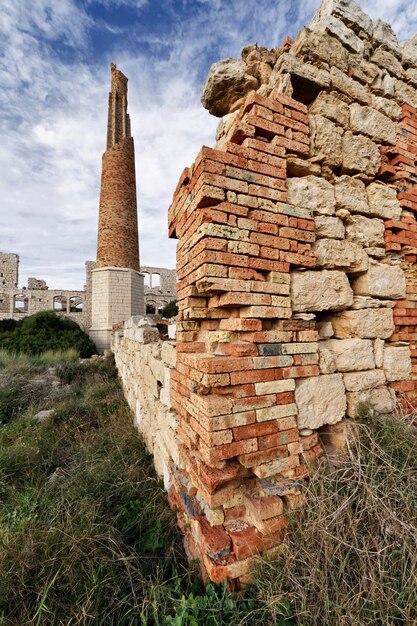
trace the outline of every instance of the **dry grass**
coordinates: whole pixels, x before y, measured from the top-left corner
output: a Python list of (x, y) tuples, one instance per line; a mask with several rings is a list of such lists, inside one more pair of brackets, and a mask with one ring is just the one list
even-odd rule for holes
[(292, 530), (279, 561), (266, 563), (257, 583), (259, 593), (274, 615), (274, 608), (285, 597), (289, 598), (298, 624), (304, 626), (415, 626), (417, 622), (417, 445), (415, 412), (395, 417), (375, 418), (363, 411), (358, 423), (352, 425), (352, 434), (346, 455), (321, 468), (313, 477), (308, 489), (306, 506), (293, 520)]

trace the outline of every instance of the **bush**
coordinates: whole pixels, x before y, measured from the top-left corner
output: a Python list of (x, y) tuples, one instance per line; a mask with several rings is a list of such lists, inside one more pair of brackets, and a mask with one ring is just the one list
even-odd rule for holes
[(178, 301), (174, 300), (165, 305), (162, 309), (161, 312), (162, 317), (167, 318), (165, 319), (170, 319), (178, 314), (178, 308), (176, 302)]
[(96, 353), (95, 345), (73, 320), (59, 316), (54, 311), (41, 311), (9, 326), (0, 327), (0, 349), (6, 350), (10, 352), (31, 354), (36, 355), (49, 350), (56, 351), (63, 351), (71, 349), (75, 349), (82, 358), (87, 358)]

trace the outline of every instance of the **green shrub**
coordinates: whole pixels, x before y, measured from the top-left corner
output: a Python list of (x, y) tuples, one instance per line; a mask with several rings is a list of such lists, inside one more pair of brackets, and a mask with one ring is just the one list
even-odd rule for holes
[(178, 301), (174, 300), (165, 305), (162, 309), (161, 312), (162, 317), (167, 318), (165, 319), (170, 319), (178, 314), (178, 308), (176, 302)]
[(31, 354), (36, 355), (46, 351), (63, 351), (75, 349), (82, 358), (87, 358), (93, 355), (96, 351), (95, 345), (91, 340), (80, 328), (77, 323), (70, 319), (58, 315), (52, 311), (42, 311), (21, 320), (8, 328), (0, 328), (0, 349), (6, 350), (10, 352)]

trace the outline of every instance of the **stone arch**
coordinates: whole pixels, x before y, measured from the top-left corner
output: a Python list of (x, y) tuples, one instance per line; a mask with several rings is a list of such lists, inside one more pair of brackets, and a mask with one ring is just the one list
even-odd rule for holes
[(53, 310), (57, 312), (66, 312), (67, 308), (67, 300), (66, 296), (62, 295), (57, 295), (53, 297)]
[(14, 296), (13, 305), (13, 311), (17, 313), (27, 313), (28, 311), (29, 304), (29, 300), (27, 295), (23, 293), (19, 294), (15, 294)]
[(161, 287), (161, 276), (158, 272), (154, 272), (151, 276), (151, 284), (152, 288), (155, 288), (160, 289)]
[(71, 296), (69, 299), (69, 309), (70, 313), (82, 313), (84, 304), (82, 296), (76, 295), (75, 296)]

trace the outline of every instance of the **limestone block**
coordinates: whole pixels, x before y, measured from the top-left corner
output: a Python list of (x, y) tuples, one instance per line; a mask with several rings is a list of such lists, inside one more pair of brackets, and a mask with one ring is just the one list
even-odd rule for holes
[(363, 56), (364, 52), (364, 42), (349, 28), (339, 19), (331, 15), (329, 15), (314, 24), (314, 32), (322, 33), (326, 33), (340, 40), (344, 47), (350, 51), (359, 54)]
[(417, 67), (417, 41), (413, 38), (403, 43), (400, 47), (402, 57), (404, 62), (414, 67)]
[(385, 229), (384, 222), (381, 220), (373, 218), (368, 218), (361, 215), (352, 215), (346, 222), (346, 238), (366, 248), (374, 246), (384, 246), (384, 233)]
[(332, 270), (333, 269), (342, 270), (348, 273), (359, 273), (367, 271), (369, 263), (369, 258), (361, 246), (349, 241), (329, 239), (320, 239), (314, 243), (313, 248), (316, 255), (316, 263), (317, 267), (321, 267)]
[(333, 215), (335, 208), (335, 195), (333, 185), (324, 179), (314, 176), (308, 176), (297, 178), (287, 178), (287, 195), (288, 203), (295, 206), (312, 210), (315, 214), (322, 215)]
[(175, 344), (170, 342), (166, 341), (162, 343), (161, 352), (161, 357), (163, 362), (168, 366), (175, 367), (176, 363), (176, 349)]
[(354, 302), (350, 308), (356, 310), (362, 309), (381, 308), (395, 308), (395, 300), (385, 300), (375, 299), (368, 296), (354, 296)]
[(355, 133), (360, 133), (366, 135), (375, 141), (379, 141), (393, 145), (396, 141), (396, 126), (390, 119), (381, 113), (367, 106), (362, 106), (356, 103), (350, 104), (350, 122), (351, 130)]
[(366, 190), (368, 199), (370, 215), (384, 219), (389, 219), (396, 220), (400, 218), (401, 214), (401, 207), (397, 197), (396, 190), (383, 183), (374, 182), (367, 186)]
[(391, 53), (387, 51), (382, 48), (378, 48), (371, 57), (371, 61), (380, 67), (388, 71), (392, 75), (400, 79), (404, 77), (404, 70), (401, 64), (395, 56)]
[(269, 86), (274, 88), (278, 77), (283, 73), (298, 77), (313, 84), (317, 87), (315, 88), (326, 89), (330, 87), (330, 75), (328, 71), (320, 69), (308, 63), (304, 63), (299, 59), (292, 55), (287, 53), (280, 54), (280, 56), (272, 72), (270, 79)]
[(319, 158), (326, 165), (332, 168), (336, 168), (341, 165), (342, 155), (342, 130), (328, 119), (320, 115), (309, 115), (310, 129), (310, 154)]
[(336, 179), (334, 189), (337, 209), (345, 209), (351, 213), (369, 213), (369, 208), (365, 185), (361, 180), (345, 175)]
[(371, 18), (365, 14), (357, 3), (353, 0), (323, 0), (318, 10), (314, 16), (310, 24), (310, 28), (314, 29), (319, 22), (328, 16), (333, 16), (341, 20), (356, 33), (364, 32), (371, 38), (373, 31), (373, 24)]
[(355, 295), (369, 296), (379, 298), (400, 299), (405, 298), (406, 290), (406, 284), (403, 270), (399, 267), (372, 261), (367, 272), (353, 281), (352, 286)]
[(382, 19), (378, 18), (373, 22), (373, 38), (377, 43), (381, 45), (381, 44), (398, 53), (399, 51), (398, 41), (395, 33), (390, 24), (381, 20)]
[(317, 323), (317, 330), (319, 334), (319, 338), (322, 340), (328, 339), (332, 337), (333, 337), (334, 333), (333, 327), (331, 321), (327, 320), (323, 320), (318, 322)]
[(135, 329), (135, 341), (142, 344), (147, 344), (159, 341), (160, 338), (158, 329), (156, 327), (148, 326), (143, 326)]
[(326, 424), (333, 424), (344, 418), (346, 410), (346, 397), (342, 374), (328, 374), (315, 377), (300, 379), (296, 382), (295, 398), (298, 411), (298, 415), (297, 420), (299, 429), (316, 429)]
[(319, 357), (323, 349), (324, 350), (331, 353), (333, 357), (335, 367), (335, 371), (342, 372), (346, 372), (362, 370), (368, 370), (374, 368), (375, 364), (372, 341), (368, 339), (352, 338), (343, 340), (337, 339), (331, 339), (319, 342)]
[(303, 28), (298, 35), (290, 50), (290, 54), (300, 58), (304, 58), (321, 63), (323, 61), (330, 66), (334, 66), (347, 73), (348, 68), (348, 54), (341, 43), (333, 37), (321, 32), (312, 31), (307, 28)]
[(350, 76), (366, 86), (370, 86), (372, 91), (372, 87), (376, 80), (382, 79), (382, 70), (376, 65), (367, 61), (357, 54), (349, 54), (349, 76)]
[(252, 90), (256, 90), (259, 86), (259, 81), (254, 77), (247, 73), (245, 65), (243, 61), (236, 59), (228, 58), (213, 64), (210, 69), (204, 86), (201, 101), (203, 105), (212, 114), (219, 117), (229, 113), (234, 103)]
[(226, 141), (228, 133), (236, 118), (238, 114), (238, 111), (234, 111), (236, 112), (229, 113), (225, 115), (221, 118), (217, 127), (216, 134), (216, 143), (220, 146), (223, 140)]
[(373, 342), (373, 347), (375, 362), (375, 367), (380, 368), (383, 366), (383, 356), (385, 343), (384, 340), (376, 338)]
[(383, 361), (383, 366), (387, 380), (391, 382), (403, 380), (410, 380), (412, 368), (411, 361), (411, 355), (409, 346), (389, 346), (384, 348)]
[(361, 84), (356, 80), (349, 77), (344, 73), (335, 67), (331, 67), (330, 74), (332, 87), (338, 91), (348, 96), (354, 100), (360, 103), (369, 105), (371, 102), (371, 93), (369, 89)]
[(395, 407), (395, 401), (392, 393), (386, 386), (383, 386), (372, 389), (370, 389), (359, 392), (346, 392), (347, 402), (347, 413), (348, 417), (355, 418), (361, 405), (369, 409), (374, 413), (381, 414), (385, 414), (392, 413)]
[(324, 346), (325, 342), (320, 342), (319, 346), (318, 359), (320, 374), (331, 374), (336, 372), (336, 361), (335, 354)]
[(386, 379), (384, 371), (381, 369), (372, 369), (367, 371), (353, 372), (348, 372), (343, 375), (344, 383), (347, 391), (358, 392), (378, 387), (386, 383)]
[(308, 160), (302, 159), (294, 155), (288, 155), (287, 158), (287, 175), (290, 177), (300, 177), (312, 175), (315, 176), (321, 176), (321, 165)]
[(395, 121), (400, 120), (402, 115), (402, 110), (400, 105), (394, 101), (380, 96), (372, 96), (372, 107), (390, 118)]
[(357, 173), (364, 178), (373, 178), (377, 173), (380, 167), (381, 161), (380, 151), (377, 145), (368, 138), (361, 135), (354, 135), (349, 131), (344, 134), (342, 145), (343, 152), (342, 161), (342, 173), (351, 174)]
[(414, 87), (417, 87), (417, 69), (413, 68), (408, 68), (405, 73), (406, 75), (406, 80), (411, 83)]
[(336, 313), (331, 319), (336, 338), (342, 339), (351, 337), (368, 338), (373, 339), (377, 338), (386, 339), (390, 337), (394, 331), (393, 313), (391, 309), (377, 308), (379, 309), (365, 309), (344, 311), (340, 313)]
[(417, 94), (415, 89), (410, 85), (400, 80), (395, 80), (394, 87), (395, 98), (399, 104), (403, 103), (407, 103), (414, 107), (417, 107)]
[(344, 239), (345, 235), (345, 228), (343, 224), (342, 220), (336, 217), (321, 216), (317, 216), (314, 218), (316, 230), (316, 236), (318, 239), (323, 238)]
[(351, 305), (353, 301), (353, 294), (347, 277), (345, 273), (338, 271), (328, 271), (324, 270), (319, 272), (315, 271), (295, 272), (291, 272), (291, 297), (293, 310), (299, 312), (316, 311), (341, 310)]
[(330, 93), (322, 91), (309, 108), (309, 113), (315, 115), (321, 115), (342, 126), (347, 129), (349, 127), (350, 111), (348, 105), (336, 96), (334, 92)]

